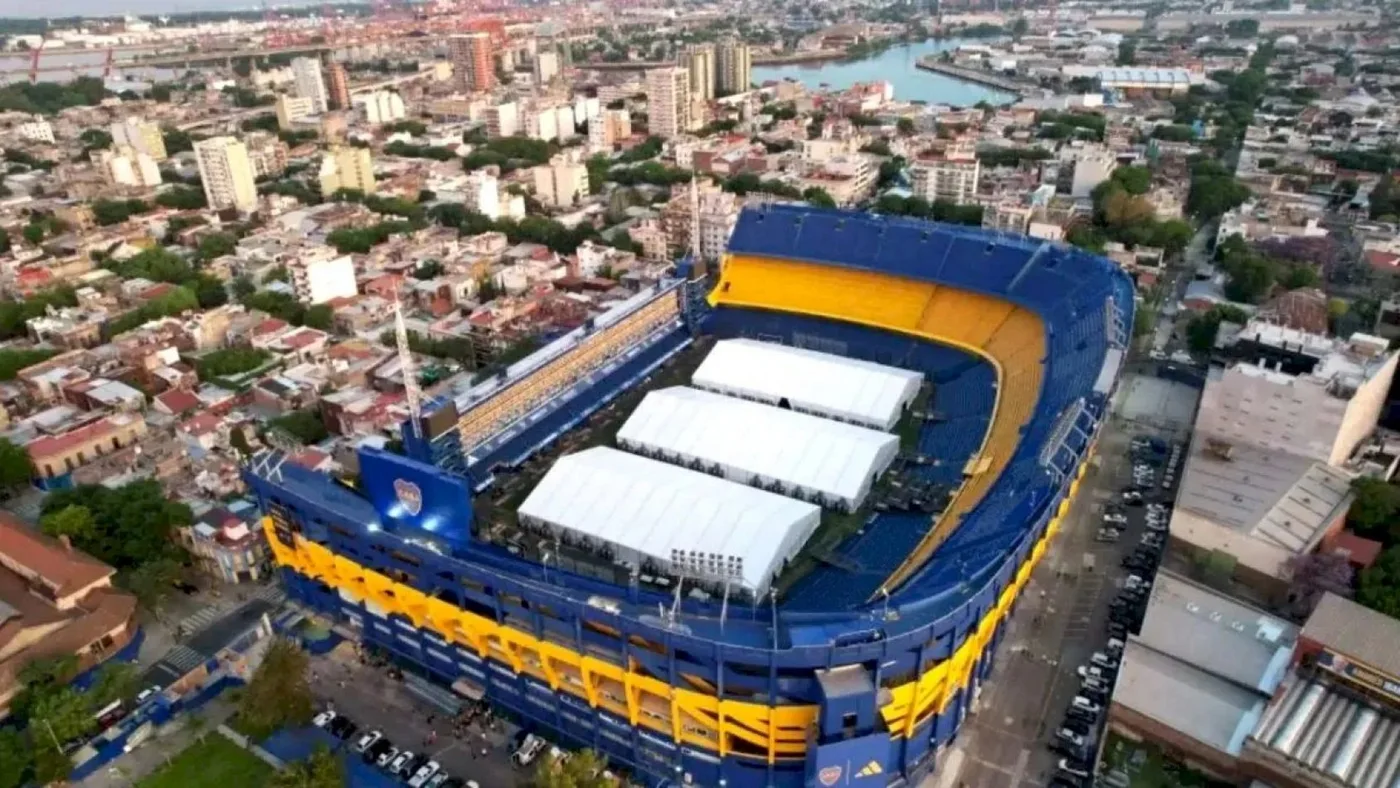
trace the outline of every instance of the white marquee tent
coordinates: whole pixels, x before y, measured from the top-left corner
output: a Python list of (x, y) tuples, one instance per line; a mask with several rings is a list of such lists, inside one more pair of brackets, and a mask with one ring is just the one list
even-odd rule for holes
[(765, 593), (774, 575), (800, 550), (820, 522), (820, 509), (814, 505), (606, 447), (596, 447), (560, 458), (517, 510), (523, 521), (536, 523), (596, 548), (606, 544), (614, 550), (614, 560), (640, 568), (647, 559), (677, 575), (723, 582), (729, 580), (759, 597)]
[(657, 452), (662, 459), (686, 466), (699, 462), (704, 469), (719, 465), (727, 479), (754, 486), (781, 483), (784, 494), (806, 493), (800, 497), (822, 496), (826, 500), (842, 502), (853, 512), (864, 499), (877, 475), (887, 469), (897, 454), (899, 442), (895, 435), (760, 403), (680, 386), (649, 392), (618, 433), (618, 443), (623, 448), (644, 453)]
[(745, 339), (731, 339), (717, 342), (691, 378), (693, 385), (699, 388), (777, 405), (786, 400), (791, 409), (883, 430), (894, 429), (903, 409), (917, 396), (922, 380), (920, 373), (865, 361), (784, 345)]

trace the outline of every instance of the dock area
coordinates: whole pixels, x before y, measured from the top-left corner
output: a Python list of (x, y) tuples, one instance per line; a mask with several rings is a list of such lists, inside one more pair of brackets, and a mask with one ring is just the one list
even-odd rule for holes
[(1019, 81), (986, 71), (961, 67), (941, 62), (934, 56), (927, 56), (917, 59), (916, 68), (938, 73), (964, 81), (981, 85), (1021, 96), (1027, 92), (1027, 85)]

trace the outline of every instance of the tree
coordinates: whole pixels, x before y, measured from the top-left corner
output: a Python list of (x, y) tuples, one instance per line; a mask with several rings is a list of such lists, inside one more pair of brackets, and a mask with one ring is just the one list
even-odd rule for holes
[(1352, 567), (1346, 556), (1339, 553), (1323, 553), (1319, 552), (1293, 556), (1289, 559), (1287, 567), (1290, 585), (1288, 598), (1296, 618), (1303, 619), (1310, 615), (1323, 593), (1328, 592), (1346, 596), (1350, 596), (1354, 575)]
[(35, 223), (30, 223), (25, 226), (21, 232), (24, 239), (31, 245), (39, 245), (43, 240), (46, 234), (46, 229), (44, 225)]
[(180, 184), (176, 184), (157, 195), (155, 199), (156, 204), (162, 207), (180, 210), (197, 210), (207, 206), (206, 198), (203, 189)]
[(208, 234), (200, 240), (198, 247), (198, 255), (200, 259), (206, 261), (234, 253), (237, 247), (238, 238), (230, 233), (220, 233)]
[(1357, 592), (1357, 601), (1364, 605), (1393, 618), (1400, 617), (1400, 545), (1385, 550), (1373, 565), (1361, 572)]
[(267, 285), (276, 282), (291, 283), (291, 275), (289, 269), (284, 265), (278, 265), (267, 271), (262, 278), (262, 284)]
[(268, 784), (269, 788), (341, 788), (347, 784), (343, 762), (338, 758), (323, 744), (317, 744), (306, 760), (291, 763), (272, 777)]
[(615, 783), (601, 775), (607, 763), (592, 750), (584, 750), (572, 754), (567, 760), (547, 758), (542, 760), (537, 768), (531, 784), (536, 788), (607, 788)]
[(1192, 317), (1187, 325), (1186, 330), (1187, 345), (1193, 352), (1206, 353), (1213, 349), (1218, 332), (1220, 321), (1218, 316), (1214, 311)]
[(802, 198), (812, 205), (817, 207), (830, 208), (835, 208), (836, 204), (834, 200), (828, 192), (818, 187), (812, 187), (805, 190), (802, 194)]
[(0, 437), (0, 488), (8, 494), (19, 487), (28, 484), (34, 477), (32, 464), (29, 455), (25, 449), (15, 444), (7, 438)]
[(330, 436), (318, 409), (312, 408), (292, 412), (271, 420), (268, 424), (269, 428), (281, 429), (308, 445), (319, 443)]
[(269, 646), (263, 660), (245, 687), (239, 699), (238, 716), (245, 730), (251, 731), (252, 738), (259, 740), (283, 727), (305, 724), (311, 719), (313, 712), (313, 699), (307, 676), (309, 661), (307, 655), (295, 641), (277, 636)]
[(141, 686), (141, 675), (137, 667), (131, 663), (112, 660), (104, 664), (95, 671), (93, 682), (88, 691), (92, 699), (91, 705), (96, 708), (102, 708), (114, 701), (127, 702), (136, 696)]
[(416, 279), (425, 281), (433, 279), (442, 275), (445, 269), (442, 263), (436, 260), (426, 260), (421, 263), (413, 270), (412, 275)]
[(1251, 192), (1248, 187), (1228, 175), (1193, 175), (1186, 206), (1189, 213), (1202, 221), (1212, 220), (1242, 204), (1250, 198)]
[(91, 729), (95, 723), (88, 698), (69, 685), (45, 688), (34, 700), (28, 712), (30, 726), (38, 724), (60, 742), (65, 742), (78, 738)]
[(1226, 296), (1232, 301), (1254, 303), (1266, 295), (1275, 282), (1276, 272), (1274, 264), (1268, 259), (1260, 255), (1251, 253), (1232, 260), (1222, 261), (1228, 277), (1224, 290)]
[(17, 729), (0, 727), (0, 788), (21, 788), (25, 781), (25, 776), (33, 761), (33, 752), (26, 736)]
[(112, 488), (99, 485), (81, 485), (68, 489), (55, 491), (46, 498), (41, 509), (41, 517), (76, 505), (88, 509), (92, 514), (95, 524), (93, 536), (83, 540), (74, 539), (74, 546), (121, 570), (133, 569), (149, 561), (167, 556), (175, 529), (191, 524), (193, 518), (189, 506), (166, 499), (158, 481), (147, 479)]
[(1110, 178), (1111, 182), (1118, 184), (1125, 192), (1131, 195), (1144, 195), (1150, 190), (1152, 182), (1152, 173), (1148, 167), (1131, 165), (1117, 167), (1113, 172)]
[(233, 347), (214, 350), (204, 355), (196, 361), (196, 369), (202, 379), (242, 374), (261, 367), (271, 359), (271, 352), (257, 348)]
[(896, 132), (902, 136), (911, 136), (916, 133), (916, 126), (914, 120), (910, 118), (901, 117), (896, 122)]
[(1152, 222), (1155, 215), (1153, 207), (1145, 198), (1133, 195), (1118, 186), (1109, 186), (1101, 203), (1101, 221), (1110, 228), (1121, 229)]
[(1351, 488), (1355, 496), (1347, 516), (1347, 524), (1358, 535), (1388, 544), (1400, 541), (1400, 523), (1396, 520), (1400, 512), (1400, 487), (1379, 479), (1361, 477), (1352, 481)]
[(10, 251), (12, 243), (10, 236), (7, 230), (0, 228), (0, 255), (6, 254)]
[(74, 544), (83, 543), (90, 543), (96, 538), (96, 524), (90, 510), (80, 505), (72, 505), (44, 514), (40, 520), (40, 527), (45, 534), (55, 537), (68, 537)]
[(334, 312), (329, 304), (318, 304), (307, 308), (304, 314), (302, 325), (328, 332), (334, 329)]
[(233, 279), (231, 285), (235, 298), (241, 300), (257, 291), (257, 287), (248, 276), (240, 275)]
[(234, 449), (240, 456), (246, 458), (252, 456), (253, 452), (243, 428), (235, 428), (230, 431), (230, 447)]
[(1188, 222), (1178, 219), (1160, 222), (1156, 225), (1152, 236), (1151, 245), (1161, 248), (1170, 256), (1180, 255), (1189, 245), (1194, 235), (1194, 230)]

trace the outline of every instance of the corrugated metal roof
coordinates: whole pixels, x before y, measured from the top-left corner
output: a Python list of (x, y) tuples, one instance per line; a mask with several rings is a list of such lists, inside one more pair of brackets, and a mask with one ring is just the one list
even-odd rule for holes
[(745, 484), (753, 476), (835, 496), (859, 504), (876, 474), (888, 467), (899, 447), (895, 435), (697, 389), (679, 386), (650, 392), (618, 433), (618, 440), (629, 448), (634, 444), (722, 466), (730, 478)]

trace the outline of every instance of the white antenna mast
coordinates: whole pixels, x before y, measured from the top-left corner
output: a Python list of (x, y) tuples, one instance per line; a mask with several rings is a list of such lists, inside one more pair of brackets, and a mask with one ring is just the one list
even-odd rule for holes
[(398, 355), (402, 371), (407, 402), (410, 414), (410, 428), (418, 432), (421, 413), (421, 395), (408, 338), (408, 334), (397, 289), (396, 288), (394, 305), (395, 317), (395, 330)]
[(700, 205), (696, 173), (693, 172), (690, 192), (691, 224), (691, 244), (692, 266), (701, 260), (700, 213)]

